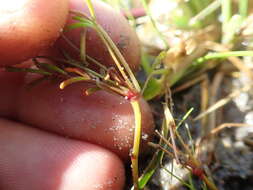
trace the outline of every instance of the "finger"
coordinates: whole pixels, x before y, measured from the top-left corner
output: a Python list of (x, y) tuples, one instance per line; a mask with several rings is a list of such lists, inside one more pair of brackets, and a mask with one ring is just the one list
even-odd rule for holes
[[(131, 69), (136, 71), (140, 65), (140, 44), (137, 36), (135, 32), (124, 17), (108, 5), (101, 1), (97, 0), (92, 1), (96, 16), (97, 22), (102, 26), (111, 38), (124, 57), (131, 68)], [(102, 41), (95, 30), (90, 28), (86, 30), (85, 46), (87, 54), (101, 63), (107, 66), (115, 66), (115, 63), (110, 54), (107, 48)], [(70, 9), (74, 11), (78, 11), (89, 15), (89, 10), (83, 0), (70, 0)], [(67, 38), (74, 44), (79, 48), (80, 46), (80, 37), (82, 29), (74, 29), (64, 33)], [(78, 58), (79, 54), (74, 50), (72, 46), (67, 43), (63, 38), (59, 38), (56, 43), (56, 46), (62, 48), (73, 56), (74, 55)], [(73, 15), (69, 15), (67, 25), (74, 24), (72, 23), (77, 22), (72, 19)]]
[[(9, 72), (4, 68), (0, 68), (0, 117), (15, 118), (15, 108), (17, 103), (17, 99), (20, 87), (25, 84), (24, 83), (26, 73), (18, 72)], [(21, 63), (22, 64), (15, 65), (15, 67), (21, 68), (28, 67), (29, 67), (34, 63), (30, 60), (26, 61)]]
[[(97, 144), (107, 148), (119, 155), (122, 159), (127, 160), (129, 157), (129, 152), (133, 144), (134, 128), (135, 120), (132, 108), (129, 101), (118, 95), (113, 94), (100, 90), (88, 96), (84, 94), (85, 90), (93, 86), (84, 82), (70, 85), (63, 90), (59, 90), (59, 83), (47, 81), (33, 87), (29, 90), (22, 89), (19, 98), (18, 106), (16, 111), (20, 121), (27, 123), (45, 130), (54, 132), (63, 135)], [(142, 124), (144, 140), (143, 139), (144, 144), (149, 140), (154, 128), (153, 120), (150, 109), (145, 101), (140, 98), (140, 102), (142, 111)]]
[(98, 190), (96, 189), (107, 190), (116, 189), (118, 190), (123, 189), (124, 179), (124, 170), (121, 161), (113, 154), (106, 150), (91, 144), (59, 137), (16, 123), (0, 119), (0, 148), (1, 152), (0, 161), (0, 188), (6, 190), (19, 190), (23, 189), (44, 190)]
[(68, 10), (68, 0), (9, 0), (7, 1), (0, 1), (0, 56), (0, 67), (12, 64), (16, 64), (21, 62), (36, 55), (40, 51), (50, 46), (56, 39), (59, 35), (61, 30), (64, 25), (67, 16)]
[(19, 73), (5, 72), (2, 68), (2, 71), (0, 68), (0, 117), (15, 117), (15, 112), (14, 112), (17, 102), (17, 98), (19, 90), (19, 89), (23, 83), (25, 74), (23, 73)]

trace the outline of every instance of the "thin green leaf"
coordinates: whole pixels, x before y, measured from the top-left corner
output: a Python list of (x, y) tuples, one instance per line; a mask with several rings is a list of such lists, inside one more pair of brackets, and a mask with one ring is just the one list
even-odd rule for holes
[(159, 54), (156, 58), (153, 64), (152, 63), (152, 68), (153, 70), (156, 69), (160, 64), (161, 66), (161, 64), (163, 60), (167, 55), (167, 52), (165, 51), (163, 51), (160, 53)]
[[(67, 73), (63, 70), (55, 65), (46, 63), (42, 63), (42, 62), (35, 61), (35, 63), (37, 67), (50, 72), (51, 70), (51, 72), (55, 72), (60, 74), (67, 75)], [(36, 60), (35, 58), (34, 60)]]
[(190, 187), (192, 186), (187, 183), (182, 179), (175, 175), (170, 171), (167, 169), (163, 167), (164, 170), (168, 173), (174, 177), (182, 184), (191, 189), (193, 189)]
[(143, 52), (141, 56), (141, 65), (146, 75), (152, 74), (151, 73), (153, 70), (151, 64), (151, 62), (149, 60), (150, 57), (149, 56), (147, 53)]
[(227, 44), (233, 42), (234, 38), (235, 40), (236, 35), (241, 28), (241, 26), (243, 22), (244, 19), (243, 18), (241, 15), (235, 14), (237, 15), (233, 15), (229, 21), (225, 24), (224, 25), (224, 32), (222, 40), (223, 43)]
[(90, 13), (93, 19), (96, 20), (96, 17), (92, 2), (90, 1), (92, 0), (86, 0), (87, 5)]
[(83, 77), (73, 77), (64, 81), (60, 83), (60, 89), (63, 89), (69, 85), (77, 82), (86, 81), (90, 81), (90, 79), (88, 76), (87, 78), (82, 76)]
[(181, 121), (177, 124), (176, 129), (178, 129), (186, 119), (187, 119), (194, 109), (195, 108), (192, 108), (188, 111), (187, 112), (183, 117)]
[(231, 51), (227, 52), (213, 53), (210, 53), (204, 56), (197, 59), (195, 63), (196, 64), (202, 63), (211, 59), (222, 59), (230, 57), (248, 56), (253, 56), (253, 51)]
[(45, 75), (53, 75), (49, 72), (45, 71), (41, 69), (37, 69), (25, 68), (20, 68), (8, 66), (9, 67), (5, 67), (6, 70), (10, 72), (22, 72), (35, 73)]
[(71, 24), (67, 26), (65, 31), (67, 32), (74, 29), (81, 28), (85, 28), (90, 27), (91, 28), (94, 26), (92, 24), (88, 23), (81, 22), (78, 22)]
[(85, 94), (88, 96), (102, 89), (100, 88), (96, 86), (97, 87), (89, 88), (86, 90), (85, 89)]
[[(162, 161), (164, 154), (163, 150), (160, 150), (156, 151), (148, 165), (144, 171), (144, 172), (140, 178), (139, 179), (139, 185), (140, 189), (143, 189), (151, 178), (158, 167), (159, 165)], [(161, 131), (162, 135), (166, 138), (168, 137), (168, 126), (166, 124), (165, 120), (163, 120), (162, 125), (162, 127)], [(159, 143), (162, 147), (166, 147), (166, 144), (160, 139)]]
[(159, 79), (152, 77), (155, 75), (160, 75), (164, 74), (165, 75), (168, 71), (168, 69), (158, 69), (160, 70), (155, 70), (149, 75), (144, 84), (141, 93), (142, 95), (148, 99), (145, 100), (149, 100), (160, 94), (161, 91), (163, 87), (163, 85), (160, 81)]
[(213, 13), (221, 6), (221, 2), (220, 0), (216, 0), (214, 1), (205, 8), (199, 12), (199, 13), (192, 18), (191, 19), (189, 24), (192, 25), (193, 25), (199, 21), (203, 21), (205, 18)]
[(164, 154), (165, 153), (161, 150), (160, 150), (156, 152), (153, 157), (149, 164), (144, 173), (139, 179), (139, 188), (142, 189), (146, 186), (148, 182), (151, 178), (159, 165), (160, 162)]
[(73, 20), (80, 21), (80, 22), (94, 24), (93, 21), (92, 21), (88, 18), (84, 17), (84, 15), (78, 16), (79, 13), (77, 12), (72, 13), (75, 15), (72, 17)]
[(248, 7), (249, 5), (248, 0), (239, 0), (238, 4), (239, 2), (239, 13), (243, 18), (247, 17), (248, 13)]
[(190, 188), (189, 186), (190, 190), (196, 190), (196, 188), (194, 186), (192, 176), (190, 173), (189, 178), (189, 182)]
[(162, 89), (162, 86), (158, 80), (154, 78), (151, 78), (146, 85), (144, 92), (143, 91), (143, 96), (145, 100), (150, 100), (159, 95)]

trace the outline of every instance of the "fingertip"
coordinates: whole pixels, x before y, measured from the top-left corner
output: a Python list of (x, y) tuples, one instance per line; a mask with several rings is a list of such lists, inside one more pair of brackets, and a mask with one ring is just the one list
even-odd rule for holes
[(0, 11), (1, 15), (0, 22), (0, 67), (3, 66), (15, 64), (28, 59), (34, 56), (39, 52), (44, 49), (48, 48), (58, 37), (67, 17), (68, 9), (68, 0), (22, 0), (10, 0), (6, 1), (0, 1)]
[(17, 96), (19, 89), (23, 83), (25, 74), (23, 73), (19, 73), (7, 72), (0, 68), (0, 117), (15, 117), (15, 111)]
[(125, 177), (123, 164), (116, 155), (102, 148), (92, 144), (64, 138), (30, 128), (27, 126), (5, 120), (0, 119), (0, 148), (1, 152), (0, 163), (0, 188), (6, 190), (22, 189), (51, 190), (82, 190), (86, 189), (93, 190), (108, 190), (115, 189), (119, 190), (123, 189)]
[[(124, 169), (121, 161), (114, 154), (110, 154), (106, 151), (90, 151), (88, 155), (87, 153), (78, 155), (72, 162), (72, 163), (65, 172), (63, 178), (63, 182), (61, 185), (62, 189), (66, 190), (73, 189), (73, 184), (75, 184), (74, 189), (90, 189), (88, 190), (97, 189), (104, 189), (102, 190), (116, 189), (118, 190), (123, 188), (123, 185), (125, 180), (124, 174)], [(90, 176), (88, 181), (87, 176)]]

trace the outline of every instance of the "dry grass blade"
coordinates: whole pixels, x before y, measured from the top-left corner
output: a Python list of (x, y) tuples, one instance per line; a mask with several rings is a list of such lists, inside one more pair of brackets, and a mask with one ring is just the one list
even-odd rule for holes
[[(220, 88), (224, 75), (222, 72), (219, 72), (215, 74), (213, 82), (211, 87), (210, 96), (210, 105), (216, 104), (215, 103), (217, 100), (218, 92)], [(205, 135), (209, 133), (214, 127), (215, 129), (216, 123), (216, 111), (214, 110), (211, 114), (210, 112), (209, 119), (209, 123), (206, 129), (206, 130), (203, 134)]]
[(210, 107), (204, 112), (200, 114), (196, 117), (195, 116), (194, 121), (198, 120), (211, 113), (219, 108), (223, 106), (229, 102), (234, 98), (241, 94), (242, 92), (246, 92), (250, 90), (252, 88), (252, 84), (249, 84), (239, 89), (234, 91), (231, 93), (226, 97), (220, 100)]
[(224, 123), (220, 125), (214, 129), (210, 132), (210, 135), (214, 135), (221, 131), (222, 130), (226, 128), (237, 127), (253, 127), (253, 126), (252, 124), (238, 123)]
[[(205, 112), (206, 111), (208, 107), (209, 97), (209, 80), (207, 76), (207, 74), (204, 75), (204, 79), (201, 83), (201, 112)], [(207, 117), (203, 117), (201, 121), (201, 125), (204, 126), (206, 126), (207, 122)], [(202, 130), (202, 134), (201, 135), (205, 134), (204, 133), (204, 130)]]
[(203, 74), (199, 76), (187, 82), (186, 82), (183, 84), (179, 86), (172, 90), (173, 93), (176, 93), (184, 90), (189, 88), (194, 85), (206, 79), (206, 75), (204, 74)]
[(177, 153), (178, 152), (175, 141), (175, 133), (176, 127), (174, 119), (167, 105), (164, 105), (164, 112), (166, 125), (170, 127), (169, 128), (171, 140), (173, 147), (175, 158), (177, 162), (178, 163), (179, 163), (179, 159)]

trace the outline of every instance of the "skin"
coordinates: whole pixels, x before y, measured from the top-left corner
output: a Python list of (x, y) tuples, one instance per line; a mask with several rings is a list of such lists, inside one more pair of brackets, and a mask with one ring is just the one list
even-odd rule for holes
[[(63, 90), (59, 90), (59, 82), (44, 82), (28, 90), (27, 91), (24, 87), (20, 92), (16, 108), (17, 118), (23, 122), (36, 126), (41, 129), (56, 133), (73, 138), (86, 141), (100, 145), (114, 152), (122, 159), (126, 161), (130, 158), (129, 153), (133, 145), (134, 115), (129, 101), (120, 96), (109, 93), (105, 91), (98, 91), (88, 96), (84, 95), (84, 90), (94, 86), (83, 82), (70, 85)], [(142, 141), (145, 145), (150, 139), (150, 137), (153, 131), (153, 120), (150, 109), (145, 101), (141, 99), (140, 102), (142, 109), (143, 133), (148, 138)]]
[[(60, 32), (65, 24), (68, 12), (68, 0), (47, 0), (43, 1), (37, 0), (10, 0), (6, 1), (1, 1), (0, 12), (1, 17), (0, 20), (0, 51), (1, 59), (0, 66), (7, 65), (16, 64), (27, 59), (36, 55), (40, 51), (49, 47), (59, 36)], [(40, 21), (43, 19), (43, 22)]]
[(38, 130), (29, 126), (1, 119), (0, 120), (0, 148), (1, 152), (0, 163), (0, 188), (4, 190), (26, 190), (24, 189), (49, 190), (81, 190), (92, 189), (90, 190), (101, 189), (105, 190), (114, 189), (122, 189), (124, 182), (124, 168), (119, 158), (112, 153), (102, 148), (92, 144), (65, 138)]
[[(61, 92), (58, 87), (58, 82), (46, 82), (34, 87), (30, 91), (25, 89), (27, 82), (31, 81), (35, 76), (27, 75), (23, 73), (9, 73), (0, 68), (0, 148), (1, 152), (0, 161), (0, 189), (7, 190), (21, 190), (25, 189), (48, 190), (83, 190), (87, 189), (91, 190), (100, 189), (104, 190), (115, 189), (119, 190), (123, 189), (125, 179), (123, 162), (117, 157), (126, 158), (130, 145), (125, 146), (129, 148), (122, 147), (124, 151), (117, 153), (119, 144), (112, 143), (111, 139), (124, 137), (132, 139), (132, 135), (127, 127), (132, 126), (133, 118), (129, 103), (120, 97), (100, 91), (100, 92), (88, 97), (82, 96), (82, 90), (89, 86), (82, 83), (73, 85), (68, 87)], [(21, 41), (27, 41), (27, 35), (13, 37), (14, 33), (8, 31), (9, 22), (13, 17), (11, 12), (9, 18), (6, 12), (6, 21), (0, 23), (0, 40), (3, 40), (9, 47), (9, 56), (0, 56), (0, 67), (19, 63), (25, 59), (16, 46)], [(28, 24), (30, 25), (17, 25), (16, 31), (19, 31), (21, 26), (23, 31), (29, 31), (33, 25), (48, 25), (46, 17), (54, 16), (59, 13), (47, 12), (45, 16), (39, 17)], [(148, 120), (143, 122), (151, 125), (146, 129), (148, 133), (152, 132), (153, 126), (150, 111), (146, 103), (141, 99), (141, 105), (145, 108), (143, 114)], [(16, 18), (16, 22), (26, 21), (37, 15), (43, 13), (37, 13), (42, 9), (30, 9), (29, 14), (20, 15)], [(97, 110), (102, 119), (103, 126), (93, 129), (87, 119), (97, 119)], [(54, 1), (34, 0), (32, 3), (43, 6), (43, 9), (50, 10), (50, 7), (55, 5)], [(122, 130), (106, 130), (119, 124), (123, 119), (127, 124)], [(38, 37), (37, 41), (42, 42), (46, 36), (30, 33), (30, 37), (31, 41)], [(51, 39), (52, 44), (56, 36), (59, 36), (59, 29), (54, 33), (48, 32), (46, 39)], [(39, 45), (35, 43), (30, 49), (26, 50), (28, 57), (34, 55), (34, 51)], [(20, 8), (19, 13), (30, 8), (31, 2), (28, 1), (26, 5)], [(118, 156), (110, 151), (100, 146), (89, 143), (105, 144), (107, 148), (118, 154)], [(96, 104), (97, 100), (101, 101), (110, 102), (100, 107)], [(122, 108), (116, 108), (115, 113), (111, 113), (111, 108), (115, 109), (114, 105), (123, 104)], [(63, 15), (58, 18), (60, 23), (64, 23), (67, 16)], [(108, 117), (113, 117), (113, 115), (118, 114), (114, 124), (112, 119), (108, 121)], [(40, 46), (38, 51), (46, 50), (49, 46)], [(0, 52), (5, 52), (4, 47), (0, 45)], [(8, 39), (17, 39), (18, 42)], [(3, 6), (0, 3), (1, 11)], [(13, 61), (14, 57), (18, 61)], [(88, 118), (85, 114), (90, 114)]]

